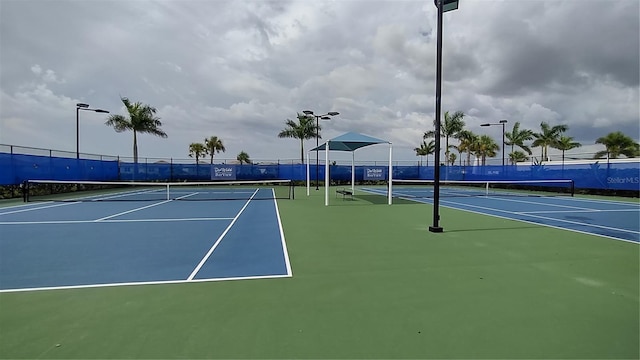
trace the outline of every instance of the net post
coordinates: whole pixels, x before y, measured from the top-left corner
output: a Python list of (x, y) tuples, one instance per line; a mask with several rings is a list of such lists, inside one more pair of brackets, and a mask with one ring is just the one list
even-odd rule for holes
[(166, 185), (166, 200), (170, 200), (170, 185), (168, 182)]
[(485, 185), (485, 196), (488, 196), (489, 194), (489, 186), (490, 182), (488, 180)]
[(575, 183), (573, 179), (570, 179), (570, 189), (571, 197), (574, 197), (575, 189)]
[(293, 201), (295, 198), (295, 184), (291, 179), (289, 183), (290, 193), (291, 195), (290, 197)]
[(29, 184), (28, 180), (24, 180), (21, 184), (20, 186), (21, 188), (23, 198), (23, 202), (25, 202), (25, 203), (29, 201), (29, 196), (28, 198), (29, 192)]

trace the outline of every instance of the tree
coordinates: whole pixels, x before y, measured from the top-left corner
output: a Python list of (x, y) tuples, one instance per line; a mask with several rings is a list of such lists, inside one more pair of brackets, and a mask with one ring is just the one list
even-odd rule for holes
[(571, 137), (561, 136), (553, 147), (562, 151), (562, 165), (564, 166), (565, 155), (565, 151), (580, 147), (581, 147), (581, 144), (573, 141), (573, 137)]
[(488, 135), (481, 135), (478, 139), (478, 141), (473, 145), (476, 155), (480, 157), (482, 165), (486, 165), (486, 157), (495, 157), (497, 154), (497, 152), (500, 148), (498, 144)]
[(511, 163), (515, 165), (516, 163), (525, 161), (529, 158), (526, 153), (516, 150), (517, 151), (513, 151), (509, 154), (509, 158), (511, 162)]
[(457, 155), (454, 153), (450, 153), (448, 159), (447, 159), (449, 164), (452, 166), (454, 165), (456, 160), (457, 160)]
[(189, 145), (189, 157), (195, 157), (196, 161), (196, 165), (197, 164), (199, 163), (199, 159), (207, 154), (207, 150), (205, 146), (201, 143), (193, 143)]
[(526, 129), (520, 130), (520, 122), (516, 122), (513, 127), (511, 132), (505, 132), (505, 138), (508, 140), (504, 143), (511, 146), (511, 152), (514, 152), (514, 146), (518, 146), (523, 150), (530, 155), (533, 154), (531, 150), (528, 146), (524, 145), (524, 142), (534, 139), (534, 134), (532, 130)]
[(240, 163), (242, 165), (243, 163), (250, 164), (251, 162), (251, 161), (248, 154), (244, 151), (241, 151), (237, 156), (236, 160), (237, 159)]
[(474, 150), (474, 144), (480, 139), (477, 135), (472, 132), (468, 130), (463, 130), (458, 133), (458, 139), (460, 142), (458, 146), (458, 150), (462, 153), (467, 151), (467, 156), (466, 165), (469, 166), (471, 161), (470, 162), (471, 155)]
[[(463, 120), (464, 116), (465, 116), (463, 112), (457, 111), (451, 115), (450, 115), (448, 111), (444, 113), (444, 121), (441, 125), (441, 132), (440, 136), (445, 138), (445, 159), (449, 159), (449, 138), (457, 138), (458, 134), (463, 130), (465, 123)], [(424, 132), (423, 139), (431, 138), (435, 137), (435, 130)], [(436, 120), (434, 120), (434, 127), (436, 123)], [(436, 162), (440, 161), (436, 158)]]
[(213, 164), (213, 160), (215, 152), (216, 153), (225, 152), (226, 150), (223, 143), (221, 139), (216, 136), (212, 136), (206, 139), (205, 138), (205, 143), (204, 143), (207, 153), (210, 154), (210, 163)]
[(547, 160), (548, 162), (548, 147), (551, 146), (553, 147), (558, 141), (561, 134), (568, 130), (568, 125), (557, 125), (550, 128), (549, 124), (543, 121), (540, 125), (542, 131), (539, 133), (534, 133), (533, 135), (535, 139), (532, 145), (534, 147), (541, 146), (541, 153), (542, 161)]
[(415, 153), (416, 151), (416, 156), (425, 156), (426, 164), (427, 167), (428, 165), (428, 160), (427, 156), (434, 153), (435, 149), (435, 141), (431, 140), (428, 144), (425, 140), (421, 143), (420, 147), (414, 148)]
[(615, 159), (622, 155), (623, 155), (629, 158), (640, 156), (640, 144), (636, 143), (632, 138), (619, 131), (617, 132), (613, 132), (603, 137), (598, 138), (595, 142), (597, 144), (601, 144), (605, 146), (606, 150), (597, 152), (594, 157), (594, 160), (608, 155), (609, 158)]
[(163, 138), (167, 138), (167, 134), (159, 128), (163, 125), (159, 118), (155, 116), (157, 109), (148, 105), (143, 104), (140, 102), (132, 103), (127, 97), (121, 97), (121, 100), (125, 106), (128, 113), (128, 118), (122, 115), (113, 114), (109, 116), (106, 125), (114, 127), (116, 132), (123, 132), (129, 130), (133, 131), (133, 151), (134, 163), (138, 163), (137, 133), (149, 133)]
[(304, 114), (297, 113), (298, 123), (289, 119), (285, 120), (286, 128), (278, 134), (278, 138), (291, 138), (300, 139), (301, 153), (301, 162), (304, 163), (304, 140), (317, 138), (321, 138), (319, 132), (321, 129), (319, 125), (317, 127), (314, 121), (315, 119)]

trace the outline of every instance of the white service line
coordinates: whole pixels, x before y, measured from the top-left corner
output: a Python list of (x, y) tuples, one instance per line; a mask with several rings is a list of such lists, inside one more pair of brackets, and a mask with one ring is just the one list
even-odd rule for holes
[(204, 264), (208, 259), (235, 223), (239, 217), (249, 204), (257, 193), (259, 189), (256, 189), (241, 209), (236, 215), (231, 222), (224, 231), (219, 237), (199, 263), (187, 279), (187, 281), (192, 281), (196, 275), (200, 270)]
[[(98, 219), (92, 221), (98, 222), (113, 218), (119, 216), (138, 211), (152, 207), (153, 207), (167, 203), (172, 201), (174, 200), (167, 200), (156, 203), (146, 206), (130, 210), (112, 215)], [(175, 199), (177, 200), (191, 196), (195, 195), (198, 193), (194, 193), (183, 196)]]

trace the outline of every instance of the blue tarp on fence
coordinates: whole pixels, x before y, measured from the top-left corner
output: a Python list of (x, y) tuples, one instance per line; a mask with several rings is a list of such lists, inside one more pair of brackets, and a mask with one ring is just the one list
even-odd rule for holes
[[(0, 185), (18, 184), (25, 180), (41, 180), (148, 181), (204, 181), (211, 180), (211, 165), (207, 164), (138, 163), (138, 164), (104, 160), (93, 160), (31, 155), (0, 153)], [(601, 160), (588, 164), (572, 165), (552, 164), (530, 165), (484, 166), (441, 166), (441, 180), (536, 180), (569, 179), (574, 180), (576, 188), (640, 191), (640, 162), (610, 163)], [(287, 179), (299, 181), (306, 181), (306, 164), (274, 164), (264, 165), (242, 164), (227, 164), (228, 167), (235, 167), (236, 180), (258, 180)], [(434, 179), (434, 166), (393, 166), (393, 179)], [(349, 182), (351, 178), (351, 165), (330, 165), (331, 181)], [(317, 170), (314, 163), (310, 168), (310, 179), (315, 182), (317, 172), (319, 180), (324, 181), (325, 165), (320, 165)], [(365, 169), (371, 166), (355, 166), (355, 182), (363, 182)]]

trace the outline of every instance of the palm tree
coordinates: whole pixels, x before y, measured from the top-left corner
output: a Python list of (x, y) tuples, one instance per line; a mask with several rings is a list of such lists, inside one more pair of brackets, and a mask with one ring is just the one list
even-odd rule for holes
[(449, 164), (452, 166), (454, 165), (456, 160), (457, 160), (457, 155), (454, 153), (450, 153), (448, 159), (447, 159)]
[(491, 137), (487, 135), (481, 135), (476, 143), (474, 143), (474, 150), (477, 156), (481, 158), (482, 165), (486, 165), (486, 157), (495, 157), (497, 154), (497, 152), (500, 148), (498, 144)]
[(532, 130), (526, 129), (520, 130), (520, 122), (516, 122), (510, 132), (505, 133), (506, 140), (505, 144), (511, 146), (511, 152), (514, 153), (514, 146), (517, 146), (523, 150), (530, 155), (533, 154), (531, 150), (528, 146), (524, 145), (524, 142), (534, 139), (534, 134)]
[(460, 142), (458, 146), (458, 150), (462, 153), (467, 151), (467, 156), (466, 165), (469, 166), (470, 162), (471, 155), (473, 151), (473, 145), (478, 141), (479, 137), (471, 131), (467, 130), (463, 130), (458, 133), (458, 139)]
[(516, 150), (517, 151), (513, 151), (509, 154), (509, 158), (511, 162), (511, 163), (515, 165), (516, 163), (521, 162), (527, 161), (529, 157), (524, 152)]
[(622, 155), (623, 155), (629, 158), (640, 156), (640, 144), (636, 143), (632, 138), (618, 131), (599, 138), (594, 142), (597, 144), (605, 144), (606, 150), (597, 152), (593, 158), (596, 159), (606, 156), (609, 158), (615, 159)]
[(321, 138), (319, 134), (320, 126), (316, 126), (314, 121), (315, 119), (304, 114), (297, 113), (298, 123), (289, 119), (285, 120), (286, 128), (279, 133), (277, 137), (284, 138), (291, 138), (300, 139), (301, 153), (301, 163), (304, 163), (304, 140), (308, 139)]
[(548, 160), (548, 147), (553, 146), (557, 143), (562, 133), (568, 130), (568, 125), (557, 125), (550, 128), (549, 124), (543, 121), (540, 125), (542, 131), (539, 133), (534, 133), (533, 135), (535, 139), (531, 146), (536, 147), (540, 146), (542, 151), (541, 156), (541, 161)]
[(134, 163), (137, 163), (138, 159), (137, 137), (137, 133), (149, 133), (163, 138), (167, 138), (167, 134), (159, 128), (163, 125), (159, 118), (155, 116), (157, 109), (148, 105), (142, 104), (141, 102), (131, 103), (129, 99), (121, 96), (121, 100), (125, 106), (129, 116), (128, 118), (122, 115), (110, 115), (105, 125), (113, 126), (116, 132), (123, 132), (129, 130), (133, 130), (133, 151)]
[(199, 164), (199, 159), (207, 154), (207, 150), (205, 146), (201, 143), (193, 143), (189, 145), (189, 157), (195, 157), (196, 159), (196, 164)]
[(431, 140), (428, 144), (425, 140), (421, 143), (420, 147), (416, 148), (414, 148), (415, 153), (416, 151), (416, 156), (425, 156), (426, 164), (427, 167), (428, 165), (428, 160), (427, 156), (434, 153), (435, 149), (435, 141)]
[[(441, 132), (440, 136), (445, 138), (445, 159), (449, 159), (449, 137), (457, 138), (458, 134), (463, 130), (465, 123), (463, 120), (464, 116), (465, 116), (463, 112), (457, 111), (451, 115), (450, 115), (448, 111), (444, 113), (444, 122), (441, 126)], [(431, 138), (435, 137), (435, 130), (424, 132), (423, 139)], [(434, 120), (434, 127), (436, 123), (436, 120)], [(436, 159), (436, 163), (437, 163), (439, 159)]]
[(576, 148), (581, 147), (581, 144), (573, 141), (573, 137), (571, 137), (561, 136), (553, 147), (562, 151), (562, 165), (564, 168), (565, 152), (566, 150), (570, 150)]
[(250, 164), (251, 162), (251, 161), (248, 154), (244, 151), (241, 151), (237, 156), (236, 160), (237, 159), (240, 163), (242, 165), (243, 163)]
[(205, 143), (204, 143), (207, 153), (210, 154), (210, 164), (213, 164), (213, 160), (214, 156), (215, 153), (219, 153), (220, 151), (225, 152), (226, 150), (221, 139), (216, 136), (212, 136), (206, 139), (205, 138)]

